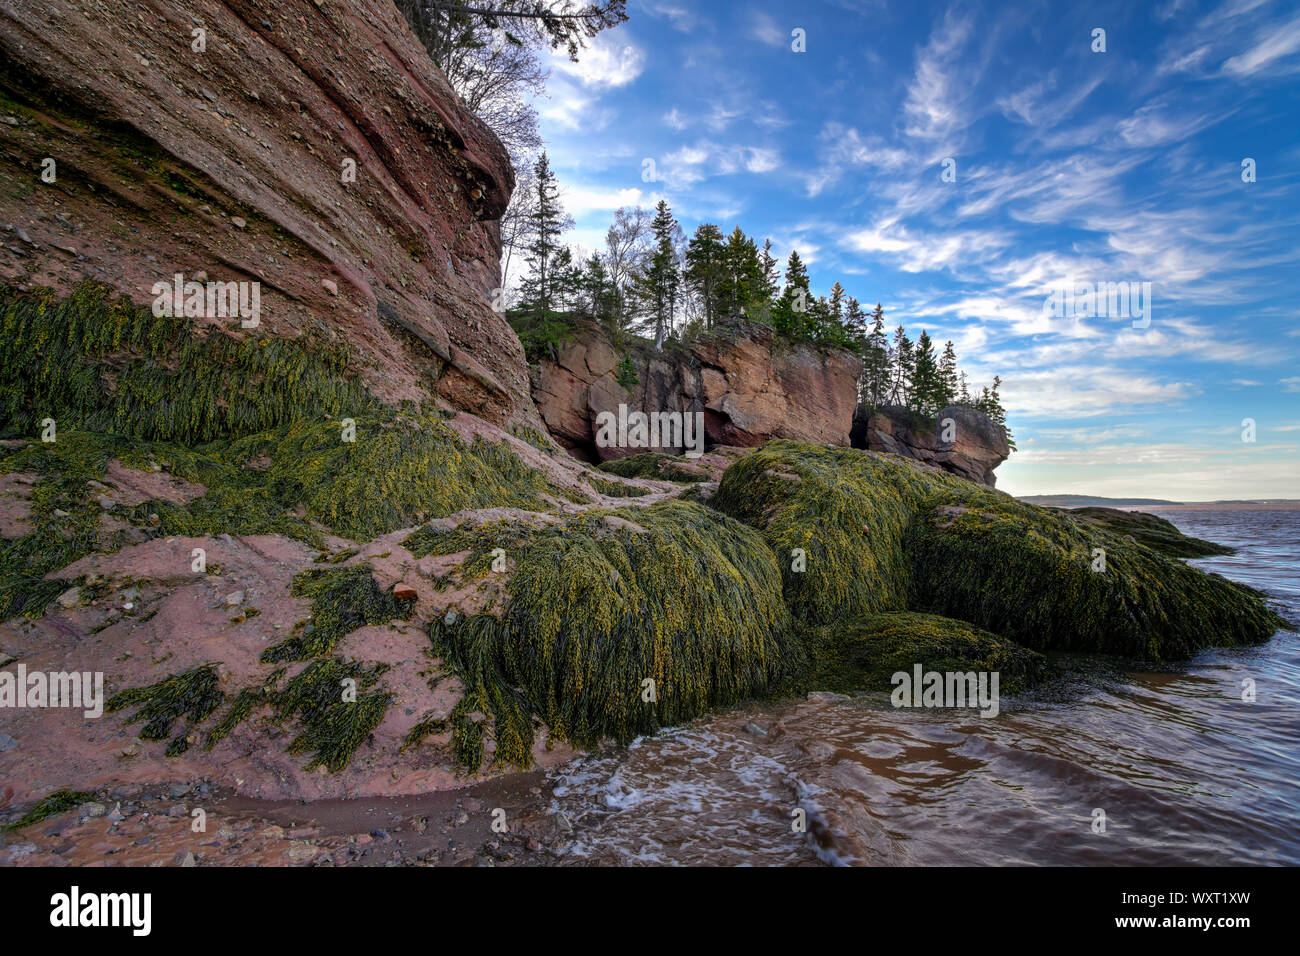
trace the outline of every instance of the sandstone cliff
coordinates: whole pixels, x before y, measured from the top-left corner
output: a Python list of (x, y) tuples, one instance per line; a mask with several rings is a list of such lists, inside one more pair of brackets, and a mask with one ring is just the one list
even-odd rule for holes
[[(824, 444), (847, 445), (855, 406), (860, 360), (846, 351), (775, 342), (770, 328), (747, 324), (724, 326), (685, 347), (668, 345), (661, 353), (638, 343), (628, 349), (639, 382), (628, 389), (619, 383), (619, 365), (623, 355), (595, 325), (585, 327), (559, 350), (556, 361), (542, 361), (532, 371), (533, 397), (550, 432), (564, 446), (587, 460), (610, 459), (638, 453), (639, 448), (595, 447), (596, 416), (624, 404), (633, 410), (702, 412), (709, 445), (753, 447), (778, 437)], [(681, 448), (663, 448), (676, 454)]]
[[(1004, 429), (978, 411), (962, 406), (950, 406), (942, 410), (935, 419), (926, 419), (900, 406), (885, 406), (875, 410), (862, 406), (855, 412), (852, 436), (853, 447), (897, 454), (935, 466), (990, 488), (997, 484), (994, 469), (1009, 457), (1010, 450)], [(951, 440), (946, 440), (944, 420), (952, 420)]]
[(50, 286), (62, 294), (88, 279), (104, 281), (140, 304), (152, 302), (152, 285), (182, 272), (187, 279), (261, 282), (261, 336), (292, 337), (313, 333), (350, 351), (352, 368), (372, 393), (387, 401), (432, 397), (496, 422), (534, 419), (522, 350), (510, 327), (489, 305), (499, 280), (499, 219), (513, 187), (513, 175), (502, 144), (459, 101), (393, 5), (386, 0), (193, 2), (105, 0), (96, 4), (0, 2), (0, 229), (0, 275), (13, 284)]

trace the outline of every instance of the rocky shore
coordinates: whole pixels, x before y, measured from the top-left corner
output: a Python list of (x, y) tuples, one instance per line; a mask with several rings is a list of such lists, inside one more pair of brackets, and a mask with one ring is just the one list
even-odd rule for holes
[[(498, 221), (513, 184), (503, 147), (459, 104), (390, 3), (285, 3), (251, 16), (244, 4), (209, 2), (182, 16), (172, 4), (103, 2), (90, 29), (47, 5), (3, 9), (0, 226), (0, 537), (0, 671), (104, 676), (103, 715), (37, 703), (0, 709), (0, 863), (275, 864), (545, 863), (558, 840), (536, 770), (751, 699), (881, 690), (885, 664), (1000, 666), (1024, 686), (1051, 678), (1044, 652), (1070, 650), (1174, 661), (1207, 646), (1263, 642), (1282, 623), (1255, 592), (1170, 557), (1168, 528), (1135, 528), (1020, 503), (990, 487), (1004, 448), (982, 422), (956, 412), (959, 442), (934, 444), (925, 427), (869, 416), (863, 442), (853, 442), (857, 367), (848, 353), (784, 348), (760, 328), (724, 329), (677, 353), (648, 357), (636, 390), (610, 381), (614, 352), (596, 337), (573, 343), (550, 367), (528, 368), (516, 336), (489, 303), (500, 281)], [(614, 401), (705, 415), (708, 453), (695, 460), (655, 450), (595, 466), (590, 425)], [(150, 288), (173, 276), (263, 283), (262, 319), (154, 314)], [(195, 24), (209, 28), (222, 55), (197, 60), (188, 46)], [(64, 156), (57, 184), (34, 183), (42, 154)], [(339, 179), (341, 156), (358, 158), (356, 182)]]

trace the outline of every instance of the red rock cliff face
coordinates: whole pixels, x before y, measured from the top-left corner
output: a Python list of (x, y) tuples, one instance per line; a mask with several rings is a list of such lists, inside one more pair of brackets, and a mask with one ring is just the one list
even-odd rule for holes
[(628, 389), (618, 383), (618, 366), (623, 356), (594, 325), (583, 329), (559, 351), (556, 362), (542, 361), (533, 370), (533, 398), (553, 437), (583, 458), (604, 460), (643, 452), (640, 448), (596, 447), (596, 416), (626, 403), (629, 410), (702, 412), (709, 445), (756, 446), (777, 437), (827, 444), (848, 445), (856, 402), (860, 361), (848, 352), (778, 344), (767, 327), (744, 325), (701, 337), (687, 349), (670, 347), (659, 353), (641, 345), (630, 350), (639, 383)]
[[(105, 280), (142, 305), (153, 301), (152, 286), (178, 272), (212, 280), (261, 282), (261, 335), (320, 334), (351, 349), (359, 372), (373, 392), (388, 401), (434, 397), (495, 422), (533, 419), (525, 361), (516, 336), (489, 304), (500, 279), (498, 220), (514, 186), (508, 158), (496, 137), (466, 110), (388, 0), (168, 0), (73, 2), (66, 0), (0, 2), (0, 230), (0, 276), (11, 283), (48, 285), (63, 292), (88, 279)], [(46, 158), (54, 159), (55, 183), (41, 181)], [(355, 160), (355, 182), (344, 181), (347, 160)], [(207, 49), (196, 52), (200, 29)]]
[(1007, 459), (1011, 450), (1004, 429), (981, 412), (962, 406), (949, 406), (940, 411), (934, 419), (922, 418), (899, 406), (885, 406), (874, 410), (862, 405), (856, 413), (852, 435), (852, 446), (896, 454), (926, 463), (990, 488), (997, 484), (994, 469)]

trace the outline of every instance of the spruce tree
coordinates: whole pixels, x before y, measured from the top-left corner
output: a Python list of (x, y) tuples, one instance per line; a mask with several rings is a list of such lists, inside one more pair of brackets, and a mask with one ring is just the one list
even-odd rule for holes
[(813, 305), (808, 274), (797, 252), (793, 250), (787, 260), (784, 289), (773, 312), (776, 331), (792, 339), (805, 338), (811, 330), (812, 319), (810, 315)]
[(958, 396), (958, 376), (954, 344), (950, 340), (945, 343), (944, 351), (939, 363), (939, 375), (938, 390), (935, 397), (936, 407), (936, 412), (954, 403)]
[(521, 307), (542, 318), (555, 311), (553, 261), (559, 249), (559, 235), (572, 225), (572, 220), (564, 214), (559, 201), (557, 180), (550, 168), (547, 154), (543, 152), (535, 165), (535, 206), (529, 218), (530, 241), (527, 247), (527, 260), (530, 270), (521, 287)]
[(638, 279), (637, 285), (645, 306), (647, 327), (653, 330), (655, 348), (660, 350), (665, 335), (672, 330), (681, 278), (678, 269), (678, 260), (675, 239), (679, 227), (666, 201), (661, 199), (656, 207), (656, 214), (651, 224), (655, 245), (648, 267)]
[(882, 305), (878, 303), (871, 315), (871, 326), (865, 341), (863, 351), (863, 375), (861, 393), (862, 401), (874, 407), (878, 407), (884, 402), (890, 391), (890, 362), (888, 342), (884, 329), (884, 314)]
[(912, 400), (909, 406), (920, 413), (928, 415), (933, 413), (940, 389), (939, 368), (932, 342), (924, 328), (916, 344), (913, 361), (912, 388)]
[(910, 399), (914, 367), (913, 346), (901, 324), (896, 328), (890, 353), (891, 361), (891, 379), (889, 403), (910, 407)]
[(702, 223), (696, 230), (687, 247), (685, 279), (690, 288), (699, 298), (706, 328), (712, 328), (718, 316), (719, 304), (719, 293), (724, 271), (724, 240), (719, 228), (712, 223)]

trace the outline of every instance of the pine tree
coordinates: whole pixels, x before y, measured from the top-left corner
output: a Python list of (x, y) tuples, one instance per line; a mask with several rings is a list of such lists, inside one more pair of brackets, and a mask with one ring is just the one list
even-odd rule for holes
[(995, 375), (991, 390), (986, 389), (986, 414), (996, 423), (1003, 428), (1010, 448), (1016, 449), (1014, 438), (1006, 422), (1006, 414), (1000, 400), (999, 390), (1002, 383), (1000, 376)]

